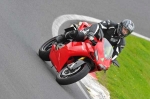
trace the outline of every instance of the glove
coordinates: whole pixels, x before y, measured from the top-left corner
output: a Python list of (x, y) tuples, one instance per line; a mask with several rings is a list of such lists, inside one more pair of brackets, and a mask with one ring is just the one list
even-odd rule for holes
[(88, 31), (87, 36), (92, 43), (93, 47), (94, 46), (98, 43), (94, 40), (94, 36), (93, 32), (89, 32)]
[(87, 34), (87, 37), (93, 36), (91, 37), (94, 37), (94, 33), (92, 32), (87, 32), (86, 36)]
[(117, 60), (115, 59), (113, 60), (112, 61), (113, 65), (119, 67), (120, 66)]
[(95, 46), (97, 43), (95, 40), (91, 40), (93, 46)]

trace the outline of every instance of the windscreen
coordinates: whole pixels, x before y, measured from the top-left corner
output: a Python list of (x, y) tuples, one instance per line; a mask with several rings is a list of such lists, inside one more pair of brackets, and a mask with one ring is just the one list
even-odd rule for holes
[(112, 57), (113, 51), (113, 47), (112, 46), (106, 38), (104, 38), (104, 55), (106, 59), (110, 59)]

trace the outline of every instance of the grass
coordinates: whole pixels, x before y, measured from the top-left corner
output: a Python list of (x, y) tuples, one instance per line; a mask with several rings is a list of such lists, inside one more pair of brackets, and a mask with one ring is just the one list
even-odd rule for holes
[(145, 40), (141, 38), (136, 37), (132, 35), (126, 38), (126, 45), (122, 52), (117, 59), (120, 65), (120, 67), (119, 68), (115, 66), (112, 65), (106, 73), (102, 72), (97, 72), (98, 81), (103, 85), (109, 90), (111, 99), (150, 99), (150, 42)]

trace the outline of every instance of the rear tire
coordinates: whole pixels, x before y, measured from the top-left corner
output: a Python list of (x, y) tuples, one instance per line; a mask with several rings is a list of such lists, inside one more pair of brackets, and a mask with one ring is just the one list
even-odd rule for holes
[[(59, 73), (56, 78), (56, 81), (61, 85), (65, 85), (74, 83), (78, 81), (84, 77), (90, 72), (90, 68), (88, 64), (86, 64), (88, 63), (84, 64), (73, 71), (70, 71), (67, 67), (67, 66), (62, 69)], [(67, 74), (68, 71), (70, 74)]]
[(49, 55), (50, 51), (51, 48), (54, 42), (56, 42), (56, 37), (54, 37), (52, 38), (47, 41), (40, 47), (39, 52), (39, 56), (42, 60), (46, 61), (50, 61)]

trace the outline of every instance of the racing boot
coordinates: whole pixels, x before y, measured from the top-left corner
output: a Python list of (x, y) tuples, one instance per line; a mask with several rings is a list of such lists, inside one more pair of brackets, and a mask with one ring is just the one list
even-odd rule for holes
[(58, 43), (62, 43), (66, 41), (68, 39), (75, 39), (78, 34), (78, 31), (76, 30), (72, 30), (74, 31), (70, 31), (58, 36), (59, 37), (56, 37), (57, 44)]
[(65, 38), (68, 39), (75, 39), (78, 34), (78, 30), (75, 30), (71, 31), (65, 33)]
[(63, 34), (59, 35), (56, 37), (56, 42), (59, 43), (63, 43), (66, 39), (65, 40), (65, 35)]

